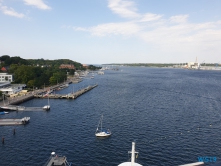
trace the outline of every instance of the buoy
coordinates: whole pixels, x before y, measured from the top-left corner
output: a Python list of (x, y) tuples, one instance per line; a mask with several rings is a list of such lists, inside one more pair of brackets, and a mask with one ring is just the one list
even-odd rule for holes
[(2, 137), (2, 144), (4, 144), (4, 137)]
[(15, 128), (13, 131), (13, 135), (15, 135)]

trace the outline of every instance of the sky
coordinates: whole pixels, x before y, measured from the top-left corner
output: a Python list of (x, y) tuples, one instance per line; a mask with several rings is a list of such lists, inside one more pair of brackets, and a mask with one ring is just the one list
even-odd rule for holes
[(68, 59), (85, 64), (133, 63), (184, 63), (188, 62), (221, 63), (221, 0), (0, 0), (0, 55), (18, 56), (24, 59), (40, 59), (40, 58), (53, 60), (58, 59)]

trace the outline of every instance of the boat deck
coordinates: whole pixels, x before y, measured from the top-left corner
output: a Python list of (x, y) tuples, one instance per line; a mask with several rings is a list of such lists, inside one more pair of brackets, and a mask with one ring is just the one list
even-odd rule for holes
[(71, 166), (72, 164), (73, 163), (68, 163), (67, 160), (68, 159), (64, 156), (56, 155), (53, 151), (52, 154), (44, 166)]

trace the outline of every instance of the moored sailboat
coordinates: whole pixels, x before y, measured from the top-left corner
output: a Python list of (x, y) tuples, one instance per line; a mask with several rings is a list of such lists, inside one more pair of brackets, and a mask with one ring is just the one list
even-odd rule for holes
[(46, 105), (42, 108), (45, 110), (50, 110), (49, 97), (48, 98), (48, 105)]
[(96, 137), (107, 137), (111, 135), (112, 134), (110, 130), (109, 129), (107, 130), (103, 128), (102, 127), (103, 115), (102, 115), (98, 124), (95, 134)]

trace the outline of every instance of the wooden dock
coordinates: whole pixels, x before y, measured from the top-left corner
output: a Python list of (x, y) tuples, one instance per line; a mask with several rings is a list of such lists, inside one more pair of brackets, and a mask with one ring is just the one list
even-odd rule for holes
[(24, 125), (28, 123), (29, 123), (30, 117), (25, 117), (21, 119), (0, 119), (0, 126), (7, 125)]
[(93, 86), (89, 86), (78, 91), (74, 93), (66, 94), (50, 94), (46, 96), (47, 95), (39, 95), (37, 94), (33, 96), (36, 98), (46, 98), (61, 99), (75, 99), (85, 93), (89, 91), (98, 86), (99, 85), (95, 85)]

